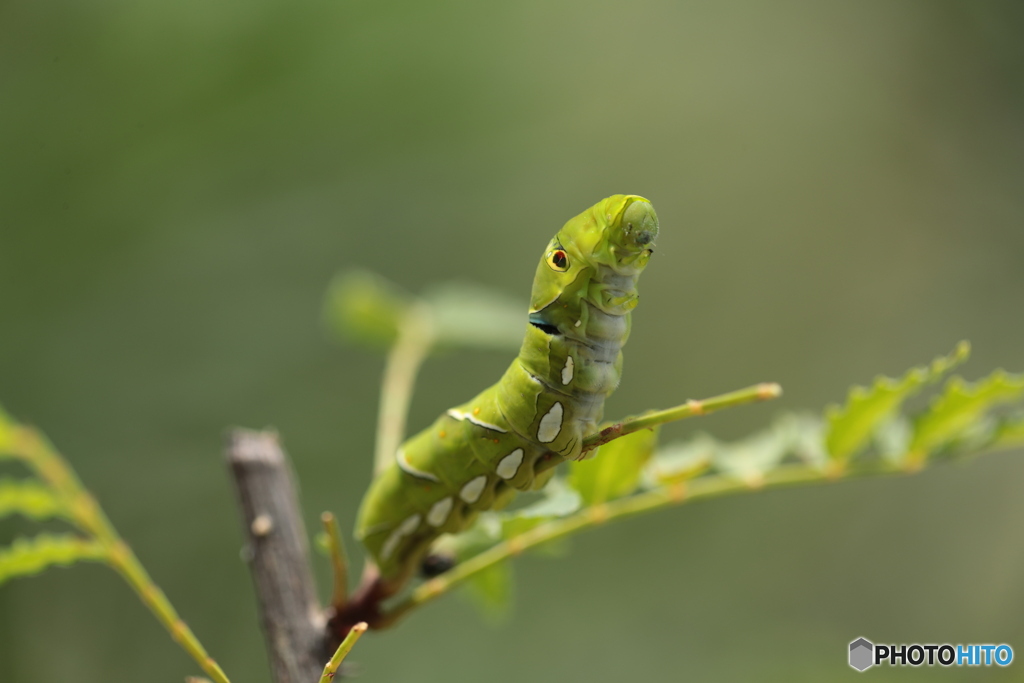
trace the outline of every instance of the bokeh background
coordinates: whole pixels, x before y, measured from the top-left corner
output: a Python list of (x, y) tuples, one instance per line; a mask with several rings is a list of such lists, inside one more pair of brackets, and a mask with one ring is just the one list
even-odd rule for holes
[[(219, 455), (227, 426), (276, 426), (295, 460), (309, 526), (327, 508), (350, 524), (370, 472), (381, 357), (333, 342), (320, 319), (324, 291), (337, 268), (355, 265), (375, 270), (414, 291), (453, 278), (526, 298), (536, 259), (560, 223), (610, 193), (635, 191), (653, 199), (664, 233), (643, 282), (622, 384), (607, 410), (615, 416), (769, 380), (784, 383), (785, 399), (673, 427), (670, 439), (704, 428), (725, 439), (744, 435), (788, 407), (818, 409), (881, 372), (894, 374), (971, 339), (976, 353), (962, 372), (971, 379), (997, 366), (1024, 371), (1024, 10), (1017, 0), (629, 2), (146, 2), (46, 2), (0, 3), (0, 403), (50, 433), (202, 640), (237, 682), (269, 680), (232, 495)], [(487, 625), (459, 598), (435, 603), (392, 632), (364, 637), (355, 654), (366, 681), (840, 680), (857, 675), (846, 666), (846, 643), (861, 635), (879, 642), (1007, 642), (1024, 657), (1024, 464), (1015, 452), (915, 476), (725, 498), (626, 521), (577, 538), (567, 559), (520, 558), (515, 611), (504, 624)], [(176, 681), (197, 670), (108, 568), (82, 565), (0, 587), (0, 678), (6, 683)], [(414, 429), (496, 379), (509, 356), (466, 352), (430, 361), (410, 419)], [(1007, 680), (1024, 663), (1007, 670), (873, 670), (874, 680)], [(26, 530), (7, 520), (3, 540)]]

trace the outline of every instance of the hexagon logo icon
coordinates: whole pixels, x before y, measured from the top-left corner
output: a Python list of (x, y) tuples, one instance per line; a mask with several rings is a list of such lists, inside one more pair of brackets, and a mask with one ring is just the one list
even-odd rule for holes
[(849, 644), (849, 665), (858, 671), (862, 672), (873, 665), (873, 643), (862, 637), (857, 639)]

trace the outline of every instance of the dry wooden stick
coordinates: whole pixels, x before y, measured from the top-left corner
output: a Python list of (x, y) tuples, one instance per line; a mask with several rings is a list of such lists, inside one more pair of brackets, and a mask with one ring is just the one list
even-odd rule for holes
[(247, 541), (245, 556), (249, 563), (254, 583), (273, 676), (276, 683), (312, 683), (318, 680), (331, 654), (325, 637), (324, 617), (316, 596), (316, 590), (310, 566), (306, 529), (303, 523), (291, 468), (275, 433), (236, 429), (229, 434), (226, 456), (238, 495)]

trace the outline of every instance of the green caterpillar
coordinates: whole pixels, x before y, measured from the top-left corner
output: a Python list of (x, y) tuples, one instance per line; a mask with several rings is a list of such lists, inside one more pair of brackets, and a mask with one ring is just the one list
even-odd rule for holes
[(394, 462), (374, 479), (362, 503), (355, 531), (377, 565), (381, 592), (393, 595), (413, 574), (434, 540), (441, 534), (465, 531), (480, 511), (505, 505), (518, 491), (541, 488), (554, 471), (549, 460), (580, 458), (584, 438), (597, 431), (605, 401), (620, 381), (623, 346), (630, 332), (630, 311), (638, 304), (637, 279), (649, 260), (658, 232), (658, 219), (649, 201), (636, 195), (616, 195), (606, 199), (567, 222), (548, 245), (536, 271), (525, 338), (520, 353), (499, 382), (465, 404), (447, 411), (433, 425), (406, 441), (395, 454)]

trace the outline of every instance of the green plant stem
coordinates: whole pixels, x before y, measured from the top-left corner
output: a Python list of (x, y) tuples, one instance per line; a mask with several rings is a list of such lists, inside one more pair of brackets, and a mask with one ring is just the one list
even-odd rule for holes
[(429, 310), (425, 304), (417, 304), (410, 308), (399, 327), (398, 336), (387, 357), (381, 390), (375, 446), (375, 473), (380, 474), (392, 460), (404, 437), (407, 415), (418, 371), (434, 343), (435, 335)]
[(368, 627), (367, 622), (359, 622), (353, 626), (324, 668), (323, 673), (320, 679), (320, 683), (331, 683), (341, 663)]
[(333, 587), (331, 603), (336, 610), (340, 610), (348, 601), (348, 570), (347, 557), (335, 515), (330, 512), (323, 512), (321, 518), (327, 538), (329, 552), (333, 571)]
[[(692, 480), (666, 485), (644, 492), (586, 508), (572, 515), (547, 522), (502, 542), (461, 563), (447, 572), (420, 585), (405, 599), (388, 612), (385, 622), (388, 626), (409, 612), (446, 593), (471, 577), (526, 550), (607, 522), (696, 500), (764, 488), (835, 480), (826, 470), (817, 465), (799, 463), (781, 466), (766, 474), (760, 484), (755, 486), (732, 475), (721, 474), (700, 477)], [(852, 473), (848, 476), (863, 474), (899, 474), (908, 472), (882, 465), (875, 470)]]
[(35, 430), (19, 426), (15, 428), (16, 450), (37, 473), (39, 477), (48, 483), (66, 505), (74, 524), (94, 537), (95, 541), (104, 549), (107, 561), (125, 580), (179, 645), (194, 659), (206, 675), (215, 683), (231, 683), (214, 659), (209, 656), (195, 635), (178, 615), (164, 593), (152, 580), (130, 548), (122, 539), (90, 493), (82, 485), (73, 471), (50, 444)]
[(669, 409), (654, 411), (638, 416), (629, 418), (605, 428), (585, 439), (583, 445), (583, 452), (591, 450), (620, 437), (639, 431), (667, 423), (749, 403), (777, 398), (782, 394), (781, 386), (775, 383), (763, 383), (703, 400), (692, 400)]

